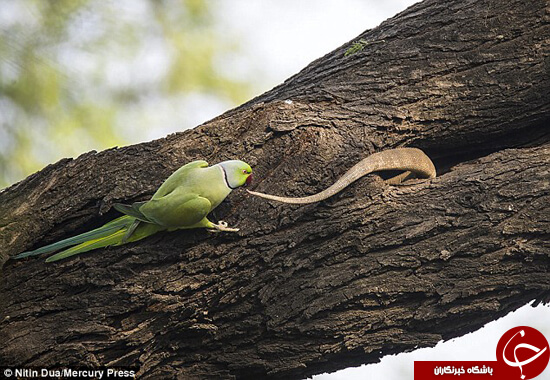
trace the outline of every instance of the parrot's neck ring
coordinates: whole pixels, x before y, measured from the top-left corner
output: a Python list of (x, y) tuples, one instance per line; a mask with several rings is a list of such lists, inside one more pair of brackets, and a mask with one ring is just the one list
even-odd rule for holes
[(226, 186), (232, 190), (236, 189), (236, 187), (233, 187), (229, 184), (227, 175), (226, 171), (224, 167), (220, 165), (219, 167), (220, 167), (223, 173), (224, 179)]

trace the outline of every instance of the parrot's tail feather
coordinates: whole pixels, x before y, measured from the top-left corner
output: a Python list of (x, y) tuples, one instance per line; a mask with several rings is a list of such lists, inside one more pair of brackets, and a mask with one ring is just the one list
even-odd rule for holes
[(52, 262), (72, 256), (81, 253), (100, 248), (109, 246), (114, 245), (120, 244), (126, 232), (126, 228), (118, 230), (110, 235), (88, 241), (58, 253), (46, 259), (46, 262)]
[(21, 253), (12, 258), (17, 259), (53, 252), (66, 247), (71, 246), (92, 240), (108, 236), (119, 230), (124, 229), (134, 221), (134, 218), (126, 216), (124, 217), (118, 218), (108, 223), (103, 226), (76, 236), (71, 237), (49, 245), (34, 250)]

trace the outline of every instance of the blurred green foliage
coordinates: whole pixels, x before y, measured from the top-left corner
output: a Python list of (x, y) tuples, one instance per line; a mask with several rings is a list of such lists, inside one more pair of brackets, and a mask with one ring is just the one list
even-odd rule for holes
[(227, 77), (222, 67), (224, 54), (233, 54), (239, 47), (235, 39), (219, 27), (212, 7), (215, 3), (204, 0), (48, 0), (0, 0), (0, 189), (63, 157), (75, 156), (92, 149), (97, 150), (146, 140), (189, 127), (194, 120), (187, 115), (194, 110), (184, 105), (190, 98), (198, 96), (227, 108), (246, 100), (250, 94), (250, 85)]

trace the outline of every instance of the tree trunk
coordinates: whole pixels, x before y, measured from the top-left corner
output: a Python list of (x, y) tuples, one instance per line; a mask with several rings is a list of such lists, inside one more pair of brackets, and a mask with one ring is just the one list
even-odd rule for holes
[[(534, 299), (537, 303), (550, 301), (550, 177), (549, 8), (546, 1), (484, 0), (425, 0), (321, 58), (273, 90), (197, 128), (150, 142), (61, 160), (0, 193), (0, 240), (2, 269), (0, 295), (0, 365), (39, 366), (137, 366), (143, 378), (276, 378), (293, 379), (379, 360), (382, 356), (423, 347), (470, 332)], [(213, 220), (224, 219), (241, 232), (212, 234), (200, 229), (160, 234), (135, 243), (95, 251), (53, 264), (45, 264), (42, 258), (7, 262), (9, 256), (95, 227), (116, 216), (112, 203), (146, 200), (170, 173), (190, 160), (205, 159), (211, 163), (239, 157), (254, 167), (257, 191), (301, 197), (324, 189), (366, 154), (398, 146), (419, 146), (433, 159), (438, 169), (438, 179), (391, 188), (376, 176), (365, 177), (327, 201), (304, 206), (278, 204), (235, 191), (215, 212)], [(369, 42), (353, 54), (344, 54), (359, 38)]]

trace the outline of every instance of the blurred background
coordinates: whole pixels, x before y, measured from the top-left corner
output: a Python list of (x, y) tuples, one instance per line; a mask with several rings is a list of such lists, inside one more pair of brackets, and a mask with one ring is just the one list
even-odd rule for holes
[(196, 126), (275, 86), (316, 58), (325, 54), (413, 2), (409, 0), (395, 1), (373, 6), (374, 2), (354, 0), (336, 1), (167, 0), (0, 0), (0, 188), (5, 187), (64, 157), (74, 157), (84, 152), (146, 141)]
[[(416, 0), (299, 0), (48, 0), (0, 0), (0, 189), (16, 182), (47, 165), (65, 157), (75, 157), (84, 152), (143, 142), (196, 126), (270, 89), (318, 58), (413, 4)], [(412, 378), (413, 360), (494, 360), (497, 340), (507, 329), (519, 325), (531, 325), (550, 337), (550, 307), (526, 307), (468, 336), (441, 344), (437, 347), (384, 358), (382, 363), (315, 377), (323, 380), (368, 378), (399, 379)]]

